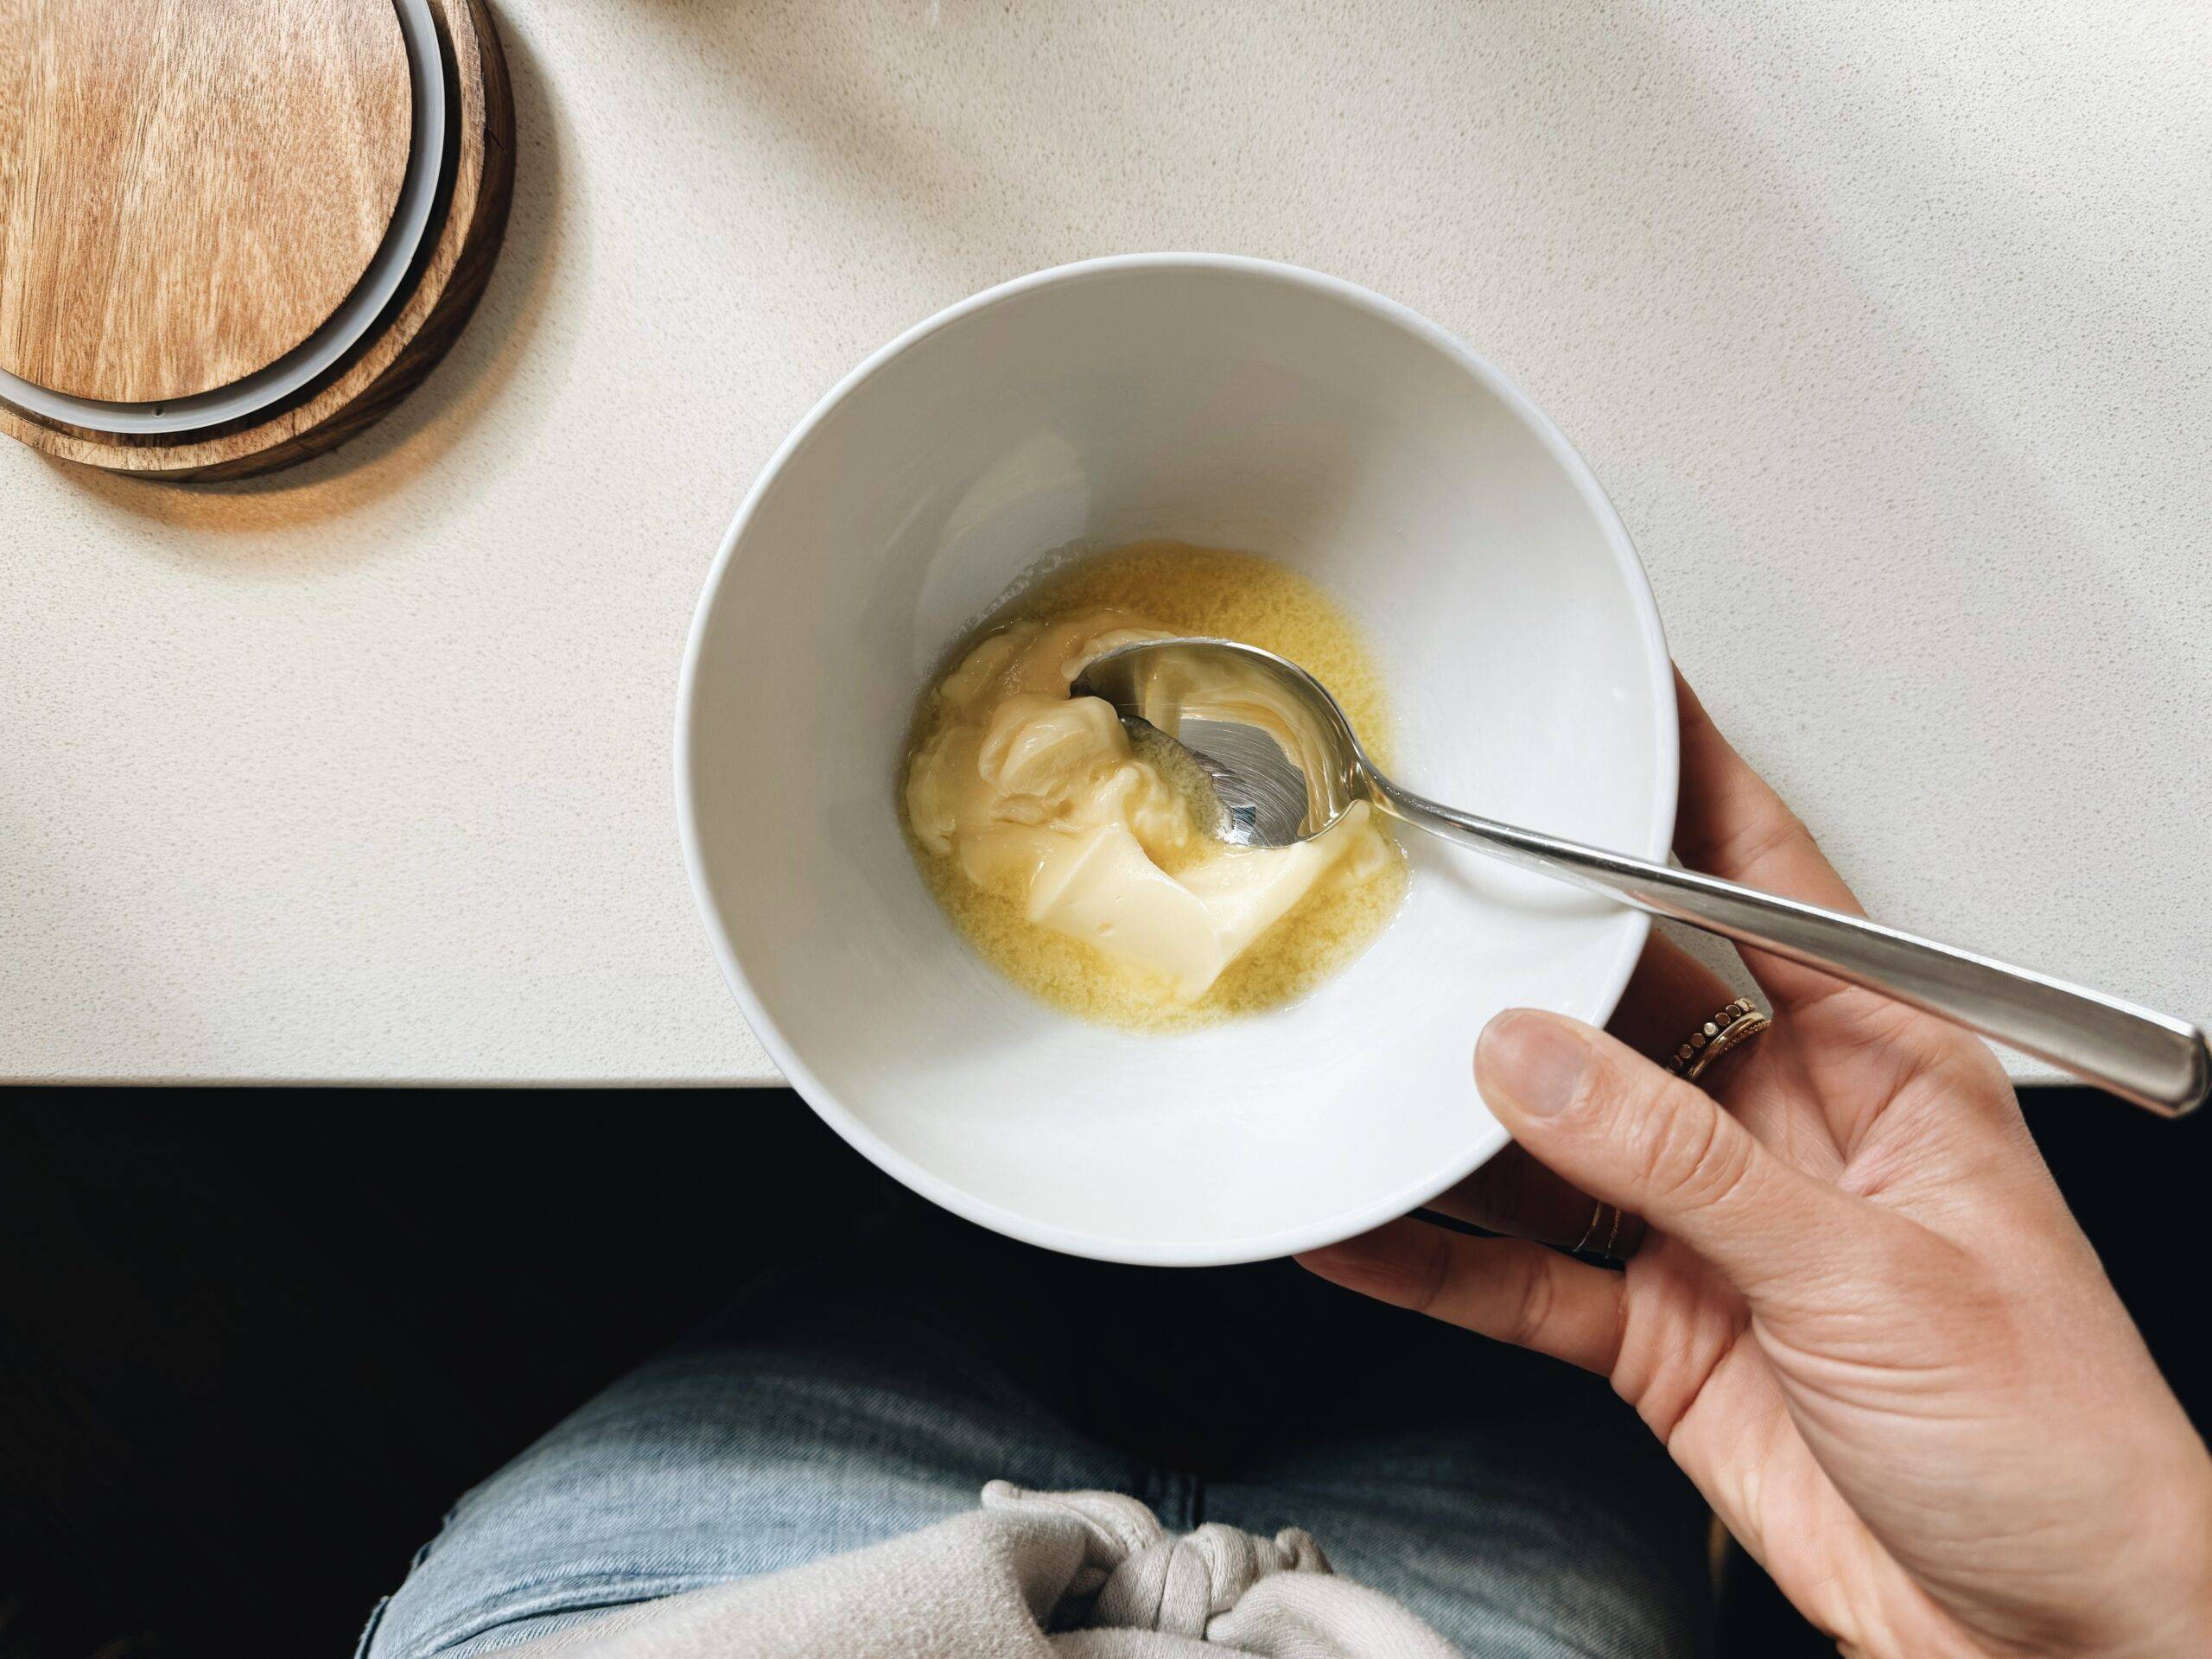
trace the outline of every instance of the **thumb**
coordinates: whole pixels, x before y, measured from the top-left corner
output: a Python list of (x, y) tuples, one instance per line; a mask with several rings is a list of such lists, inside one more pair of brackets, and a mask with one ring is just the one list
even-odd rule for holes
[(1753, 1302), (1801, 1303), (1865, 1253), (1871, 1231), (1893, 1217), (1777, 1160), (1707, 1092), (1667, 1072), (1596, 1028), (1560, 1015), (1520, 1008), (1492, 1019), (1478, 1044), (1474, 1067), (1480, 1092), (1498, 1119), (1535, 1159), (1594, 1197), (1639, 1216), (1699, 1253)]

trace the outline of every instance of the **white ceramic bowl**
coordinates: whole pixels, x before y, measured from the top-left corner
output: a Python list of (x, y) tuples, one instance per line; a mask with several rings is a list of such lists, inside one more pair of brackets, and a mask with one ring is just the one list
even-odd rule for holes
[(737, 513), (708, 580), (683, 661), (676, 734), (678, 821), (695, 891), (723, 969), (753, 1028), (814, 1109), (874, 1161), (929, 1198), (988, 1227), (1051, 1248), (1123, 1262), (1198, 1265), (1265, 1258), (1349, 1236), (1415, 1207), (1479, 1165), (1505, 1141), (1471, 1084), (1470, 1052), (1483, 1023), (1511, 1004), (1606, 1018), (1646, 938), (1642, 917), (1407, 833), (1414, 874), (1405, 911), (1361, 959), (1300, 1006), (1187, 1035), (1142, 1036), (1078, 1021), (1033, 1001), (974, 957), (923, 889), (897, 825), (896, 782), (910, 710), (941, 654), (1028, 566), (1055, 549), (1160, 537), (1266, 553), (1323, 582), (1365, 626), (1386, 667), (1402, 780), (1452, 804), (1659, 858), (1669, 848), (1677, 772), (1669, 664), (1653, 601), (1626, 533), (1589, 471), (1551, 423), (1490, 365), (1421, 317), (1368, 291), (1296, 268), (1224, 257), (1166, 255), (1101, 259), (1027, 276), (954, 306), (880, 351), (841, 383), (783, 444)]

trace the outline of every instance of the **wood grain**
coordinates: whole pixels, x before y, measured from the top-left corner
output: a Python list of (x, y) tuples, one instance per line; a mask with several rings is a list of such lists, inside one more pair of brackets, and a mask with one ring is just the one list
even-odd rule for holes
[(381, 417), (427, 375), (455, 339), (483, 291), (503, 236), (512, 195), (514, 160), (512, 100), (496, 31), (482, 0), (430, 0), (448, 60), (452, 139), (448, 186), (425, 234), (426, 248), (392, 306), (348, 359), (284, 408), (230, 427), (184, 435), (104, 435), (43, 420), (0, 401), (0, 430), (55, 456), (104, 468), (199, 481), (244, 477), (289, 465), (335, 447)]
[(0, 367), (52, 390), (105, 401), (161, 401), (216, 389), (266, 365), (312, 334), (355, 286), (388, 227), (407, 167), (412, 95), (404, 40), (391, 0), (0, 0)]

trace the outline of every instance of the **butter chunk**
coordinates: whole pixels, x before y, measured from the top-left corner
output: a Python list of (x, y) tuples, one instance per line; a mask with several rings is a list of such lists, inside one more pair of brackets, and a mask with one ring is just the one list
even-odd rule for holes
[(1093, 946), (1111, 958), (1167, 980), (1179, 1000), (1192, 1001), (1204, 995), (1231, 957), (1224, 951), (1220, 923), (1205, 900), (1152, 862), (1128, 829), (1109, 824), (1078, 836), (1057, 836), (1061, 848), (1041, 861), (1031, 882), (1025, 913), (1032, 922)]
[(1319, 837), (1281, 849), (1226, 849), (1206, 863), (1182, 874), (1180, 882), (1205, 907), (1213, 926), (1224, 967), (1249, 948), (1267, 929), (1294, 910), (1341, 861), (1364, 833), (1372, 834), (1367, 823), (1368, 805), (1357, 802), (1344, 818)]

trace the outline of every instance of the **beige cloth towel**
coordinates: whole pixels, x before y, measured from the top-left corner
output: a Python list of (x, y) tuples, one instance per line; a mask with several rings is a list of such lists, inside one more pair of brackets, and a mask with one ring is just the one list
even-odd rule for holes
[(503, 1659), (1210, 1659), (1230, 1651), (1274, 1659), (1453, 1659), (1452, 1648), (1388, 1597), (1336, 1576), (1309, 1535), (1291, 1529), (1269, 1540), (1211, 1522), (1184, 1536), (1170, 1535), (1145, 1504), (1104, 1492), (1033, 1493), (996, 1481), (984, 1490), (982, 1510), (855, 1554), (638, 1605), (505, 1651)]

